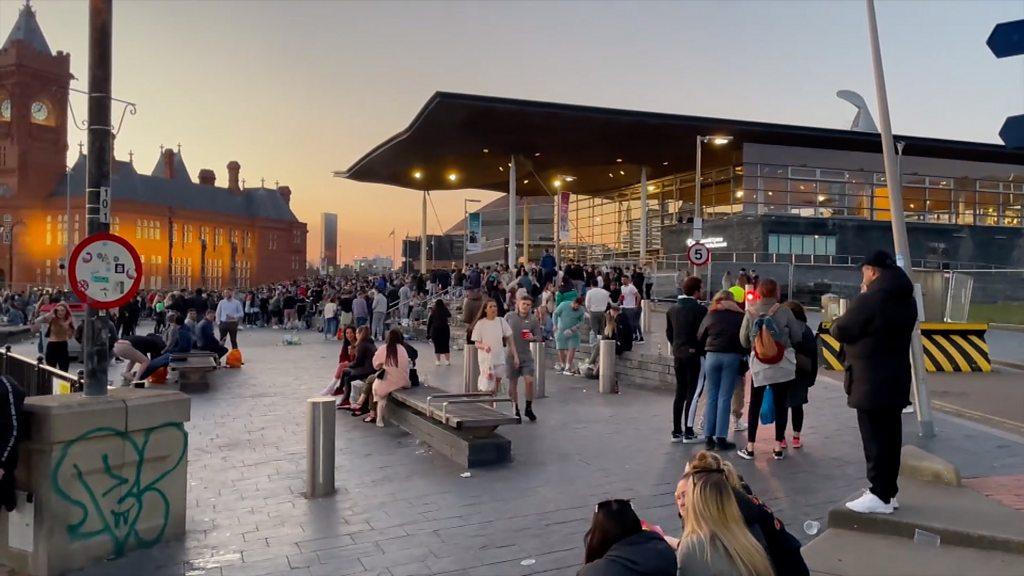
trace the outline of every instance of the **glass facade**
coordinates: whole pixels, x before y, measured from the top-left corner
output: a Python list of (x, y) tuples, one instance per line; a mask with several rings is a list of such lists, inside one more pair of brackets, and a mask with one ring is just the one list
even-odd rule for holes
[[(811, 218), (842, 218), (887, 221), (891, 219), (891, 201), (884, 173), (817, 167), (747, 163), (730, 167), (709, 170), (702, 173), (701, 202), (703, 218), (711, 220), (736, 214), (797, 216)], [(1021, 227), (1024, 222), (1024, 179), (1009, 173), (1005, 179), (977, 179), (938, 175), (904, 174), (903, 207), (907, 221), (943, 224)], [(570, 239), (566, 249), (591, 260), (635, 257), (639, 254), (640, 226), (640, 192), (638, 183), (601, 196), (573, 195), (570, 206)], [(661, 227), (686, 221), (694, 216), (694, 177), (690, 172), (648, 182), (648, 251), (655, 253), (661, 249)], [(821, 245), (796, 235), (774, 235), (767, 248), (772, 253), (835, 254), (835, 237)], [(793, 247), (798, 237), (799, 250)]]

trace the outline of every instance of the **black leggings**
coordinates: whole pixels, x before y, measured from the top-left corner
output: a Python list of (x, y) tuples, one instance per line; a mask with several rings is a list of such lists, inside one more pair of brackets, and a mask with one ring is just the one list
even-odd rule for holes
[(802, 405), (791, 406), (792, 416), (792, 427), (794, 432), (798, 434), (801, 433), (804, 419), (804, 411)]
[(779, 442), (785, 439), (787, 424), (787, 402), (789, 382), (751, 387), (750, 403), (748, 409), (748, 426), (747, 437), (748, 443), (753, 444), (756, 440), (760, 411), (766, 388), (770, 387), (772, 392), (775, 420), (775, 440)]
[(48, 366), (55, 367), (64, 372), (68, 372), (70, 364), (69, 346), (67, 341), (50, 341), (46, 343), (45, 354), (45, 362)]

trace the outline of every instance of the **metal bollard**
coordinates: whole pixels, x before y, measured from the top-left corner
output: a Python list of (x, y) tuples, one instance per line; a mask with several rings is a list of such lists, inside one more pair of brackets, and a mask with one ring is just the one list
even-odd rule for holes
[(645, 299), (641, 301), (641, 313), (640, 324), (641, 332), (646, 336), (650, 329), (651, 322), (650, 317), (652, 312), (653, 304), (652, 300)]
[(599, 392), (602, 394), (610, 394), (615, 392), (615, 384), (616, 380), (615, 367), (616, 360), (615, 351), (615, 340), (600, 340), (599, 361)]
[(307, 467), (306, 498), (317, 498), (335, 493), (335, 448), (336, 410), (335, 397), (315, 397), (307, 400)]
[(477, 383), (479, 375), (478, 350), (473, 344), (467, 344), (464, 350), (464, 375), (463, 373), (464, 382), (463, 393), (473, 393), (477, 391)]
[(546, 397), (546, 369), (545, 346), (543, 341), (534, 341), (530, 343), (530, 350), (535, 362), (534, 371), (534, 392), (535, 398), (542, 398)]

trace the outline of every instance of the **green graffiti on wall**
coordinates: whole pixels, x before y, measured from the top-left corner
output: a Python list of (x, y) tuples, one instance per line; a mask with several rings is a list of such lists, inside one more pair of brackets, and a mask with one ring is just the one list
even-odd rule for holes
[[(52, 488), (58, 497), (78, 511), (66, 527), (69, 538), (78, 541), (107, 536), (113, 541), (112, 557), (121, 557), (128, 548), (147, 548), (159, 543), (163, 537), (170, 517), (170, 501), (159, 485), (184, 462), (187, 451), (187, 434), (182, 423), (169, 423), (144, 431), (140, 443), (126, 432), (108, 427), (100, 427), (84, 433), (65, 444), (51, 474)], [(148, 518), (157, 518), (158, 522), (138, 526), (144, 509)], [(125, 461), (121, 469), (111, 468), (112, 455), (115, 462)], [(85, 441), (100, 438), (95, 443)]]

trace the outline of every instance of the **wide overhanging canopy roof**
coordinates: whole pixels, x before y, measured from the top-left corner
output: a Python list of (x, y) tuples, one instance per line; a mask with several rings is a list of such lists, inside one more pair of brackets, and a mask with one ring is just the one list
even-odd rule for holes
[[(508, 192), (508, 163), (514, 154), (517, 158), (517, 194), (536, 196), (552, 194), (554, 180), (567, 176), (565, 189), (575, 193), (596, 194), (638, 183), (641, 165), (646, 167), (648, 179), (694, 170), (696, 136), (728, 135), (734, 138), (728, 145), (704, 147), (705, 167), (727, 162), (743, 143), (751, 143), (881, 153), (880, 134), (863, 132), (625, 110), (453, 93), (435, 92), (406, 129), (373, 148), (347, 170), (334, 175), (362, 182), (377, 183), (419, 190), (474, 189)], [(900, 136), (896, 137), (910, 145), (914, 156), (1015, 164), (1024, 164), (1024, 152), (1012, 151), (1000, 145)]]

